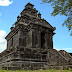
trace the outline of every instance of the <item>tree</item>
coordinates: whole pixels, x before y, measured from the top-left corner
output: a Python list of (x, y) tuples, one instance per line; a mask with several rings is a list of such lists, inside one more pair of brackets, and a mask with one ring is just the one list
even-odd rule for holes
[[(42, 0), (43, 3), (51, 3), (51, 5), (53, 8), (54, 9), (52, 13), (50, 14), (53, 16), (59, 15), (58, 14), (67, 16), (67, 21), (66, 19), (62, 25), (64, 26), (65, 24), (66, 26), (70, 31), (72, 28), (72, 0)], [(71, 34), (72, 36), (72, 32), (71, 30)]]

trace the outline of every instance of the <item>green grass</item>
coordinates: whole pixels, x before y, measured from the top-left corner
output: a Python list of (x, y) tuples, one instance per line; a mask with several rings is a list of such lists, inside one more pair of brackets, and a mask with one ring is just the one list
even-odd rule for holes
[(68, 70), (41, 70), (43, 71), (37, 70), (32, 71), (30, 70), (26, 70), (28, 71), (22, 70), (14, 70), (16, 71), (8, 70), (0, 70), (0, 72), (72, 72)]
[(71, 68), (70, 68), (67, 70), (56, 70), (52, 69), (48, 70), (41, 70), (43, 71), (39, 70), (32, 70), (34, 71), (28, 70), (24, 70), (20, 69), (22, 70), (18, 70), (12, 71), (14, 70), (8, 70), (8, 67), (7, 70), (0, 70), (0, 72), (72, 72)]

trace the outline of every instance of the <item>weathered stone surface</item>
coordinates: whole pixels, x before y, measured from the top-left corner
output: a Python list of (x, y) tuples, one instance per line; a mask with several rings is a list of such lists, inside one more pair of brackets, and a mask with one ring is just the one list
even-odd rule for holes
[(47, 59), (48, 65), (53, 65), (51, 66), (57, 65), (55, 66), (59, 65), (60, 65), (60, 66), (69, 64), (69, 60), (68, 62), (67, 58), (64, 57), (61, 53), (54, 49), (48, 49), (47, 55)]
[(70, 60), (71, 57), (72, 59), (72, 56), (64, 50), (60, 50), (59, 52), (68, 60)]

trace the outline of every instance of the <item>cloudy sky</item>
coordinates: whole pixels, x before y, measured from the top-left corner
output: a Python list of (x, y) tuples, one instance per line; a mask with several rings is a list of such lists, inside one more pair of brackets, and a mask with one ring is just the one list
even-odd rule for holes
[(49, 22), (53, 27), (56, 27), (55, 33), (56, 33), (53, 37), (53, 42), (54, 48), (58, 50), (63, 49), (67, 51), (68, 52), (72, 52), (72, 42), (71, 44), (72, 40), (72, 36), (70, 36), (70, 32), (68, 30), (65, 26), (63, 27), (62, 28), (62, 24), (67, 18), (64, 16), (59, 16), (61, 15), (54, 16), (56, 17), (51, 16), (51, 11), (52, 13), (53, 9), (50, 4), (39, 4), (43, 1), (39, 0), (0, 0), (0, 52), (1, 52), (6, 49), (6, 47), (7, 43), (5, 39), (6, 35), (10, 32), (10, 27), (14, 24), (17, 19), (17, 16), (20, 15), (21, 11), (23, 10), (25, 5), (29, 2), (35, 5), (34, 8), (35, 8), (42, 14), (42, 18), (43, 18)]

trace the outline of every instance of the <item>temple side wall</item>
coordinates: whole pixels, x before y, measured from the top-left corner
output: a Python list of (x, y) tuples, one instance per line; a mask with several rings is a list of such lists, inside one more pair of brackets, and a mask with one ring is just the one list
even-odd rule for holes
[(9, 39), (8, 41), (7, 39), (7, 47), (8, 49), (12, 47), (13, 46), (18, 46), (19, 44), (19, 33), (18, 32), (16, 33), (10, 38)]

